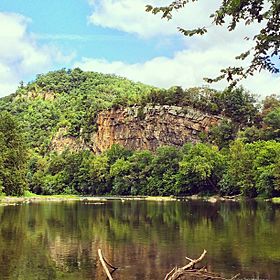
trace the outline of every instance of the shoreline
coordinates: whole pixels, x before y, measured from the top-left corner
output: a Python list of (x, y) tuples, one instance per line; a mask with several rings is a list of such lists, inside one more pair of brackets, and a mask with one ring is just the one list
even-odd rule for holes
[[(175, 197), (171, 196), (167, 197), (157, 196), (103, 196), (105, 197), (97, 196), (98, 197), (90, 196), (61, 195), (45, 195), (47, 196), (39, 195), (33, 195), (35, 196), (18, 197), (4, 196), (0, 197), (0, 206), (13, 205), (34, 203), (41, 202), (72, 202), (77, 201), (88, 202), (92, 204), (96, 203), (97, 204), (104, 203), (108, 201), (119, 200), (123, 202), (128, 201), (151, 201), (158, 202), (181, 201), (193, 201), (197, 200), (212, 203), (222, 202), (227, 201), (238, 202), (247, 199), (240, 196), (225, 197), (217, 196), (218, 195), (210, 196), (201, 196), (197, 195), (182, 197)], [(280, 202), (280, 198), (273, 198), (271, 199), (260, 199), (263, 201), (268, 201), (276, 204)], [(259, 199), (252, 199), (255, 200), (261, 200)]]

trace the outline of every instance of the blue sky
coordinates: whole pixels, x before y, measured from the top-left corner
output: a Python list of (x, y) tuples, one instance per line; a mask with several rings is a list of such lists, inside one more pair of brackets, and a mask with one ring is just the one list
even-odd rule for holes
[[(247, 43), (242, 40), (248, 31), (249, 35), (256, 30), (255, 25), (250, 29), (241, 28), (229, 36), (227, 30), (213, 28), (205, 38), (186, 39), (177, 32), (177, 26), (195, 27), (210, 23), (208, 16), (215, 8), (212, 1), (201, 1), (201, 4), (194, 4), (191, 10), (178, 12), (172, 21), (166, 22), (155, 16), (148, 14), (144, 11), (146, 4), (157, 4), (168, 3), (168, 0), (53, 0), (47, 1), (29, 0), (0, 0), (0, 39), (3, 43), (0, 47), (0, 96), (6, 95), (14, 91), (21, 79), (26, 82), (34, 78), (36, 74), (62, 68), (79, 67), (86, 70), (117, 74), (138, 81), (162, 87), (177, 85), (185, 87), (200, 86), (204, 85), (203, 77), (215, 76), (221, 67), (226, 67), (234, 62), (233, 58), (245, 48)], [(273, 76), (268, 73), (262, 73), (258, 77), (244, 82), (244, 86), (262, 96), (272, 93), (278, 93), (280, 86), (279, 76)], [(220, 88), (226, 87), (225, 82), (214, 86)]]
[[(179, 35), (170, 38), (174, 44), (158, 44), (158, 38), (142, 39), (137, 35), (124, 32), (111, 28), (105, 28), (88, 23), (92, 10), (87, 0), (51, 0), (47, 1), (29, 0), (1, 0), (0, 5), (0, 11), (22, 14), (32, 20), (28, 27), (29, 31), (36, 34), (39, 44), (52, 43), (64, 50), (65, 53), (75, 52), (77, 60), (84, 56), (92, 56), (96, 58), (105, 58), (109, 60), (120, 60), (129, 63), (143, 62), (156, 56), (171, 56), (174, 51), (179, 50), (182, 46)], [(143, 12), (144, 14), (145, 5), (143, 5)]]

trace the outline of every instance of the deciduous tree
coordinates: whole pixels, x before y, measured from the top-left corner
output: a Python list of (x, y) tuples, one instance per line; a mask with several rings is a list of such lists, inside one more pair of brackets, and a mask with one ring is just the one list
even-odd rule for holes
[(22, 195), (26, 187), (26, 171), (27, 151), (23, 135), (15, 118), (10, 114), (6, 112), (2, 112), (0, 115), (0, 186), (7, 195)]

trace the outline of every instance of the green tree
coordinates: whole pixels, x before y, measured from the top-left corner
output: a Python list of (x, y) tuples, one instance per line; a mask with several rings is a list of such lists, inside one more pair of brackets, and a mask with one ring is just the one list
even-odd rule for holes
[(223, 195), (231, 195), (242, 194), (245, 196), (253, 197), (257, 195), (255, 183), (255, 175), (253, 169), (253, 165), (254, 151), (246, 149), (246, 146), (242, 140), (238, 139), (239, 140), (234, 141), (230, 146), (229, 152), (227, 156), (227, 168), (223, 175), (222, 179), (220, 182), (220, 190)]
[(220, 183), (222, 194), (236, 194), (240, 193), (245, 196), (252, 197), (259, 195), (263, 195), (267, 197), (278, 196), (280, 191), (279, 184), (279, 180), (280, 172), (279, 174), (280, 158), (280, 144), (275, 141), (259, 141), (252, 143), (244, 144), (242, 140), (238, 139), (232, 143), (227, 160), (227, 168)]
[(162, 146), (157, 149), (153, 159), (151, 163), (151, 174), (148, 178), (147, 190), (148, 194), (153, 195), (170, 195), (174, 194), (175, 190), (176, 175), (179, 169), (179, 161), (181, 160), (182, 156), (181, 150), (175, 147), (167, 146)]
[(268, 96), (266, 96), (262, 103), (262, 116), (264, 117), (270, 112), (278, 107), (280, 107), (280, 97), (274, 94)]
[(130, 175), (131, 190), (131, 194), (134, 195), (148, 195), (149, 193), (147, 188), (148, 182), (148, 178), (151, 177), (152, 168), (152, 164), (154, 156), (151, 151), (135, 151), (131, 157), (129, 157), (130, 165), (131, 165), (130, 172), (129, 177)]
[(255, 182), (258, 194), (266, 196), (266, 197), (279, 196), (280, 194), (279, 176), (280, 176), (279, 170), (280, 162), (280, 144), (275, 141), (261, 141), (248, 145), (248, 148), (255, 150), (255, 156), (253, 162), (253, 169), (255, 173)]
[(90, 183), (89, 181), (88, 189), (83, 191), (85, 193), (94, 195), (95, 194), (105, 194), (110, 192), (111, 191), (111, 187), (110, 168), (108, 155), (104, 154), (102, 155), (97, 155), (90, 161), (89, 170), (89, 177)]
[(278, 107), (277, 107), (268, 113), (267, 114), (264, 118), (264, 128), (263, 126), (264, 139), (268, 140), (272, 140), (273, 139), (279, 141), (280, 139), (280, 106)]
[(118, 144), (113, 144), (110, 149), (109, 148), (106, 152), (107, 158), (108, 156), (108, 161), (109, 165), (111, 165), (115, 163), (118, 159), (122, 158), (127, 159), (131, 154), (132, 156), (132, 151), (129, 150)]
[(184, 155), (183, 159), (179, 162), (179, 166), (180, 166), (177, 178), (176, 186), (178, 194), (182, 194), (211, 193), (219, 193), (218, 184), (222, 176), (223, 171), (225, 166), (225, 162), (224, 158), (218, 151), (216, 147), (203, 144), (198, 144), (194, 145), (188, 144), (184, 148)]
[(216, 145), (221, 149), (229, 146), (230, 143), (236, 138), (237, 130), (238, 130), (237, 125), (236, 125), (231, 121), (227, 119), (223, 119), (219, 124), (212, 127), (211, 128), (209, 132), (209, 139), (207, 139), (207, 140)]
[(221, 102), (223, 110), (223, 114), (228, 117), (234, 122), (240, 126), (252, 125), (256, 120), (258, 112), (258, 108), (256, 105), (256, 101), (255, 97), (243, 88), (241, 87), (234, 89), (228, 88), (222, 92), (221, 97)]
[(132, 186), (129, 174), (130, 176), (131, 165), (129, 161), (123, 158), (118, 158), (111, 167), (110, 170), (110, 175), (113, 181), (112, 182), (112, 192), (113, 194), (124, 195), (130, 195), (131, 193), (131, 188)]
[(23, 135), (15, 118), (10, 114), (6, 112), (2, 112), (0, 115), (0, 144), (1, 148), (0, 153), (0, 184), (4, 192), (8, 195), (15, 195), (17, 196), (22, 195), (27, 186), (26, 183), (26, 172), (27, 150), (25, 142)]

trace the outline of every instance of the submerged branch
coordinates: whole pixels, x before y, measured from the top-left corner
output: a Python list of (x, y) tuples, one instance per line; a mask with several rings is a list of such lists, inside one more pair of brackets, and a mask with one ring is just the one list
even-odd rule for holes
[(116, 267), (115, 267), (109, 263), (109, 262), (105, 260), (102, 254), (102, 253), (101, 249), (98, 249), (98, 253), (100, 261), (105, 272), (109, 280), (113, 280), (113, 279), (110, 272), (109, 271), (106, 265), (106, 264), (110, 267), (115, 271), (118, 268)]

